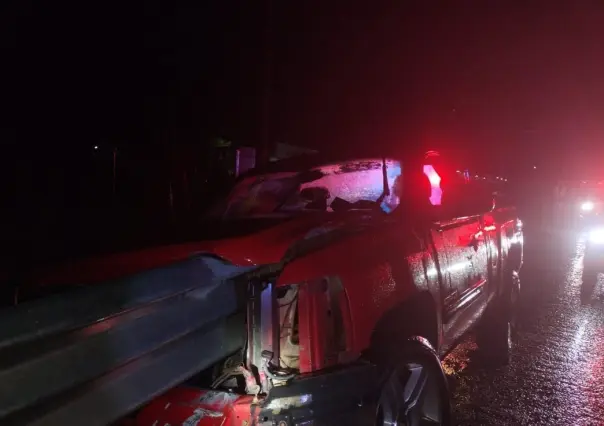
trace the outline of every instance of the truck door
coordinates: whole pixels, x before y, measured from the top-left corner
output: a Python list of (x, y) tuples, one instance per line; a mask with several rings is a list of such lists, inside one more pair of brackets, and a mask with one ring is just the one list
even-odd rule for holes
[(443, 320), (446, 342), (451, 343), (471, 328), (487, 306), (488, 296), (488, 270), (487, 243), (480, 217), (475, 217), (455, 219), (447, 222), (440, 222), (437, 231), (441, 236), (447, 264), (443, 266), (443, 279), (449, 284), (449, 292), (444, 301), (444, 313)]
[(453, 169), (443, 160), (433, 156), (426, 159), (423, 168), (423, 173), (426, 177), (425, 181), (429, 186), (430, 217), (434, 218), (432, 233), (432, 238), (439, 261), (442, 293), (443, 319), (443, 347), (447, 347), (474, 325), (486, 307), (488, 298), (488, 284), (489, 262), (487, 249), (488, 245), (488, 236), (483, 227), (482, 214), (492, 209), (492, 197), (487, 197), (488, 193), (471, 183), (466, 173)]
[(486, 288), (488, 272), (487, 246), (479, 217), (456, 219), (450, 222), (441, 222), (439, 231), (442, 235), (447, 259), (447, 274), (450, 279), (452, 294), (450, 308), (452, 312), (463, 308), (471, 304)]
[(433, 235), (434, 242), (440, 241), (441, 246), (438, 255), (445, 258), (440, 264), (445, 293), (444, 303), (446, 312), (445, 316), (450, 316), (474, 304), (480, 294), (485, 290), (488, 275), (487, 236), (483, 230), (482, 211), (471, 211), (476, 203), (473, 203), (473, 188), (467, 185), (466, 180), (458, 172), (452, 177), (445, 177), (447, 184), (444, 191), (441, 187), (441, 175), (446, 167), (439, 165), (425, 164), (422, 169), (428, 179), (430, 186), (430, 202), (437, 218), (434, 231), (439, 235)]
[(443, 321), (445, 329), (445, 340), (456, 339), (471, 327), (486, 307), (489, 266), (488, 251), (488, 236), (483, 227), (482, 213), (489, 207), (482, 205), (482, 199), (478, 197), (474, 188), (461, 176), (446, 176), (442, 179), (445, 183), (441, 190), (441, 175), (446, 167), (429, 165), (424, 165), (424, 172), (432, 187), (430, 198), (437, 220), (434, 224), (433, 235), (434, 242), (440, 241), (440, 248), (437, 248), (443, 288)]

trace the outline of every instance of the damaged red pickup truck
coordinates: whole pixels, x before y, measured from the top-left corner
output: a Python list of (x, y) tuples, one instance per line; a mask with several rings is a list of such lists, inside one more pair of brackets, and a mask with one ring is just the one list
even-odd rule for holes
[[(173, 247), (163, 264), (200, 257), (213, 272), (224, 268), (237, 289), (237, 298), (228, 292), (219, 297), (185, 296), (193, 311), (183, 324), (190, 324), (198, 314), (223, 309), (230, 319), (242, 314), (235, 326), (242, 339), (210, 340), (185, 355), (201, 359), (193, 370), (173, 374), (163, 387), (156, 387), (154, 374), (147, 374), (129, 387), (116, 388), (112, 401), (137, 393), (128, 407), (136, 409), (118, 422), (140, 426), (174, 425), (395, 425), (447, 425), (450, 421), (449, 391), (440, 361), (464, 333), (475, 328), (480, 347), (495, 362), (506, 362), (515, 329), (515, 310), (520, 294), (519, 272), (522, 262), (522, 229), (513, 207), (500, 205), (491, 191), (452, 169), (444, 157), (431, 153), (416, 159), (368, 158), (332, 162), (312, 156), (278, 162), (242, 177), (227, 198), (212, 211), (216, 229), (246, 229), (233, 237)], [(122, 274), (138, 274), (160, 250), (141, 256), (121, 257)], [(184, 348), (181, 356), (157, 365), (157, 377), (185, 359)], [(103, 268), (109, 275), (117, 275), (118, 268), (106, 259)], [(176, 285), (173, 290), (181, 298), (193, 287)], [(73, 268), (64, 273), (85, 282), (84, 274)], [(98, 386), (104, 386), (117, 373), (112, 369)], [(168, 286), (181, 281), (173, 275), (167, 275)], [(185, 305), (173, 305), (174, 311), (185, 312)], [(128, 302), (120, 301), (121, 310), (128, 312)], [(103, 408), (120, 404), (108, 404), (106, 391)], [(140, 337), (129, 335), (127, 345)], [(101, 368), (89, 376), (98, 378)], [(173, 320), (166, 316), (160, 326)]]

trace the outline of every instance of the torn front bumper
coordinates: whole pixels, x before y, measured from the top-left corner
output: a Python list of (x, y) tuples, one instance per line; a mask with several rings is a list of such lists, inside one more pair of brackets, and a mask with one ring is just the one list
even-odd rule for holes
[(249, 395), (239, 395), (227, 392), (198, 389), (184, 386), (173, 389), (144, 408), (132, 422), (133, 426), (148, 426), (170, 424), (191, 426), (264, 425), (292, 426), (296, 425), (315, 426), (342, 425), (366, 425), (375, 423), (376, 402), (372, 396), (376, 395), (380, 375), (376, 367), (370, 364), (358, 364), (348, 367), (298, 378), (285, 385), (272, 388), (269, 397), (256, 399)]

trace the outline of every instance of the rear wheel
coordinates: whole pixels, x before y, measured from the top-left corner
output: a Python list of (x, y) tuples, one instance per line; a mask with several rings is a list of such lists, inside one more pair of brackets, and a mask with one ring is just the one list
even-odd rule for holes
[(377, 402), (376, 425), (404, 426), (450, 425), (450, 400), (447, 381), (438, 357), (434, 350), (422, 339), (410, 339), (404, 345), (391, 362), (387, 362), (385, 378), (380, 388)]
[(519, 319), (518, 310), (520, 298), (520, 280), (517, 271), (513, 270), (505, 274), (504, 291), (487, 307), (477, 331), (477, 335), (478, 345), (485, 356), (485, 360), (497, 364), (508, 364), (513, 344), (518, 334), (519, 324)]

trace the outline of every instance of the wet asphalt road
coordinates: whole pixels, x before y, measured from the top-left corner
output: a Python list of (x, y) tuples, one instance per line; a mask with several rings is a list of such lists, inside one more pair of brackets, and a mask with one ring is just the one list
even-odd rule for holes
[(522, 296), (521, 317), (522, 329), (513, 349), (510, 365), (503, 367), (490, 367), (482, 360), (472, 336), (468, 336), (443, 362), (449, 376), (456, 424), (493, 426), (500, 425), (552, 425), (561, 426), (604, 425), (604, 284), (602, 276), (591, 301), (585, 305), (581, 303), (579, 294), (583, 264), (584, 237), (571, 232), (554, 236), (537, 235), (525, 230), (525, 259), (521, 274)]

